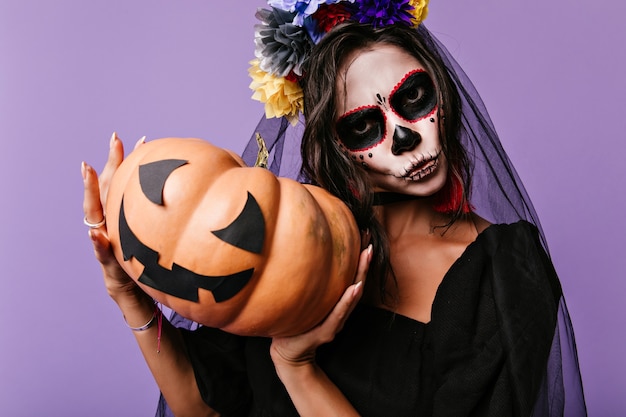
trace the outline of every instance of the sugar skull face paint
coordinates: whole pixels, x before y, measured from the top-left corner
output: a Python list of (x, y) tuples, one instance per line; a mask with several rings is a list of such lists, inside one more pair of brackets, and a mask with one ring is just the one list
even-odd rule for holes
[[(352, 151), (366, 150), (378, 144), (384, 139), (386, 132), (385, 126), (386, 120), (384, 111), (389, 111), (386, 98), (377, 93), (376, 98), (377, 106), (365, 106), (348, 112), (339, 119), (336, 124), (337, 133), (344, 146)], [(415, 122), (431, 114), (436, 107), (437, 99), (433, 83), (429, 75), (423, 69), (415, 69), (406, 75), (390, 94), (389, 102), (392, 111), (406, 121)], [(396, 149), (402, 149), (416, 144), (419, 140), (419, 134), (401, 126), (397, 126), (394, 130), (394, 144)]]
[(437, 120), (438, 96), (433, 80), (419, 61), (398, 47), (385, 44), (376, 44), (372, 48), (355, 52), (346, 59), (337, 81), (338, 91), (336, 105), (337, 116), (335, 126), (338, 141), (355, 162), (364, 166), (377, 187), (384, 190), (420, 195), (432, 195), (445, 184), (447, 165), (441, 149)]

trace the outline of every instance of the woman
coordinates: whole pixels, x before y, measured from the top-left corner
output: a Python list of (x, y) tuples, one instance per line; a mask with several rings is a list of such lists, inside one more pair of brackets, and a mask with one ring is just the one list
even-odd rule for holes
[[(307, 179), (341, 197), (351, 209), (370, 244), (361, 254), (355, 284), (349, 287), (329, 317), (312, 331), (295, 337), (269, 339), (236, 337), (205, 326), (193, 332), (177, 329), (165, 321), (154, 327), (154, 303), (126, 276), (111, 254), (104, 224), (90, 230), (98, 260), (102, 263), (107, 291), (118, 304), (135, 335), (163, 395), (176, 415), (394, 415), (581, 415), (585, 413), (575, 357), (563, 357), (561, 345), (570, 332), (558, 281), (535, 226), (521, 219), (534, 215), (504, 155), (480, 160), (485, 148), (501, 150), (487, 119), (478, 117), (480, 103), (468, 99), (467, 86), (425, 29), (393, 25), (377, 29), (371, 24), (342, 24), (331, 30), (311, 51), (302, 80), (306, 126), (302, 141), (303, 173)], [(124, 156), (121, 142), (114, 135), (107, 164), (99, 182), (93, 169), (84, 164), (86, 222), (103, 220), (100, 197), (105, 198), (109, 180)], [(507, 176), (498, 176), (499, 186), (488, 190), (491, 198), (501, 193), (509, 206), (498, 212), (504, 205), (485, 203), (476, 187), (497, 176), (480, 171), (488, 164), (497, 173), (501, 163)], [(266, 128), (278, 130), (279, 142), (291, 128), (283, 122), (264, 120), (258, 128), (267, 139)], [(472, 118), (481, 128), (477, 135), (468, 119)], [(153, 346), (160, 330), (160, 354)]]

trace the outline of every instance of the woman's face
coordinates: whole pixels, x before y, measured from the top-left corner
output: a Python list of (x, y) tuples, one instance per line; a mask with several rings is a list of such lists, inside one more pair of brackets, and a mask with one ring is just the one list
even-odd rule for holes
[(335, 127), (338, 139), (354, 161), (364, 166), (378, 190), (389, 191), (422, 196), (432, 195), (443, 187), (446, 179), (447, 163), (440, 145), (437, 118), (437, 94), (431, 78), (419, 61), (396, 46), (383, 44), (378, 44), (369, 49), (358, 51), (348, 56), (337, 79), (337, 94)]

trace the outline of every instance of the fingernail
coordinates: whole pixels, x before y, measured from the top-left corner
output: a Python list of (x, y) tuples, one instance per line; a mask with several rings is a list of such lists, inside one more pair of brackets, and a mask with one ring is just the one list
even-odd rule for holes
[(360, 281), (354, 286), (353, 291), (353, 297), (357, 296), (360, 289), (362, 285), (362, 281)]
[(135, 148), (145, 143), (146, 137), (147, 136), (142, 136), (137, 142), (136, 141)]
[(117, 135), (116, 132), (113, 132), (110, 139), (110, 148), (112, 148), (114, 144), (116, 139), (117, 139)]
[(81, 163), (81, 172), (83, 180), (86, 180), (86, 164), (83, 160)]

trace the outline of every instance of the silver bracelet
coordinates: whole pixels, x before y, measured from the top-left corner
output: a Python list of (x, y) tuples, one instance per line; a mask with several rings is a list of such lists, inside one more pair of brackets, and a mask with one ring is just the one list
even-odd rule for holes
[(123, 316), (126, 324), (129, 329), (133, 331), (138, 332), (144, 331), (148, 329), (152, 326), (157, 315), (155, 311), (150, 319), (147, 323), (142, 326), (138, 327), (133, 327), (129, 325), (125, 317), (126, 316)]

